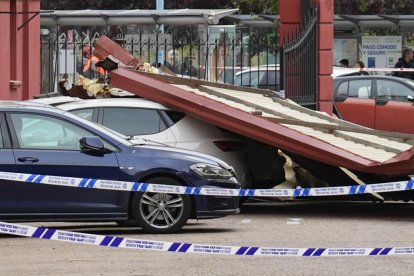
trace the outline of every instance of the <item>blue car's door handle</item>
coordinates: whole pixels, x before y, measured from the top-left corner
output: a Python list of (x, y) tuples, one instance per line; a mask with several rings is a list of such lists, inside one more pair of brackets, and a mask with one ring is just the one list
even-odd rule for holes
[(30, 157), (21, 157), (17, 159), (19, 162), (30, 163), (34, 163), (39, 161), (39, 159), (38, 158)]

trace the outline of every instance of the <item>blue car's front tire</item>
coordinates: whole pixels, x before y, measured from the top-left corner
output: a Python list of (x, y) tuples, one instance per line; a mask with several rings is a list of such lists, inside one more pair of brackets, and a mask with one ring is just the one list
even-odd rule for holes
[[(133, 196), (132, 203), (132, 217), (147, 233), (160, 234), (174, 233), (180, 230), (185, 225), (191, 214), (191, 201), (189, 195), (153, 193), (146, 192), (144, 193), (137, 193)], [(148, 183), (152, 183), (172, 185), (180, 185), (180, 183), (173, 179), (166, 177), (155, 177), (147, 181)]]

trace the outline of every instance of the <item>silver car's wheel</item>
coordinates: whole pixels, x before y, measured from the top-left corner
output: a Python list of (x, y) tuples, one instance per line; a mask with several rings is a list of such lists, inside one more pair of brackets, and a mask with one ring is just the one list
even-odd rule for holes
[[(186, 195), (173, 194), (151, 193), (145, 192), (147, 193), (138, 193), (134, 196), (132, 213), (135, 219), (144, 230), (151, 233), (169, 233), (176, 232), (184, 226), (190, 216), (191, 210), (191, 203), (190, 198)], [(162, 177), (152, 179), (147, 181), (150, 183), (157, 183), (173, 185), (179, 185), (179, 183), (171, 179), (163, 177)]]

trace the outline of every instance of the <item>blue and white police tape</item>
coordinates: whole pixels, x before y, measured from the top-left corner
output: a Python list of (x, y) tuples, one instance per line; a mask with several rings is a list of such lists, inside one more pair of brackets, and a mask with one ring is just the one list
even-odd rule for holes
[(201, 195), (254, 197), (301, 197), (330, 196), (347, 195), (379, 193), (414, 190), (414, 180), (362, 185), (343, 186), (335, 187), (311, 188), (281, 189), (228, 189), (216, 187), (192, 187), (145, 183), (82, 178), (59, 176), (5, 172), (0, 172), (0, 180), (7, 180), (31, 183), (84, 188), (112, 190), (163, 193), (178, 194)]
[(191, 243), (169, 242), (134, 239), (120, 237), (99, 235), (75, 232), (39, 227), (30, 226), (0, 222), (0, 233), (36, 238), (81, 244), (141, 250), (150, 250), (168, 252), (188, 253), (211, 254), (247, 256), (283, 256), (290, 257), (294, 256), (313, 257), (328, 257), (351, 256), (379, 256), (402, 255), (414, 255), (414, 247), (389, 247), (355, 248), (289, 248), (267, 247), (234, 246), (220, 245), (192, 244)]

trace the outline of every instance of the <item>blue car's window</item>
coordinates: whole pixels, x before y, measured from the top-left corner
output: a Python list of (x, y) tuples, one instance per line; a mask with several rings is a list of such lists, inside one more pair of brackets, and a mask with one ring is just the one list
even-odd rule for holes
[(93, 117), (93, 108), (88, 108), (86, 109), (82, 109), (74, 110), (70, 111), (71, 113), (89, 121), (92, 121)]
[(20, 148), (31, 149), (55, 149), (76, 150), (80, 150), (79, 139), (85, 136), (93, 136), (93, 134), (85, 130), (67, 122), (52, 117), (30, 114), (11, 114), (11, 118), (15, 129)]
[(132, 108), (120, 108), (112, 107), (110, 108), (104, 108), (103, 125), (120, 133), (126, 135), (142, 135), (153, 134), (158, 133), (166, 129), (166, 125), (160, 115), (158, 111), (150, 109)]

